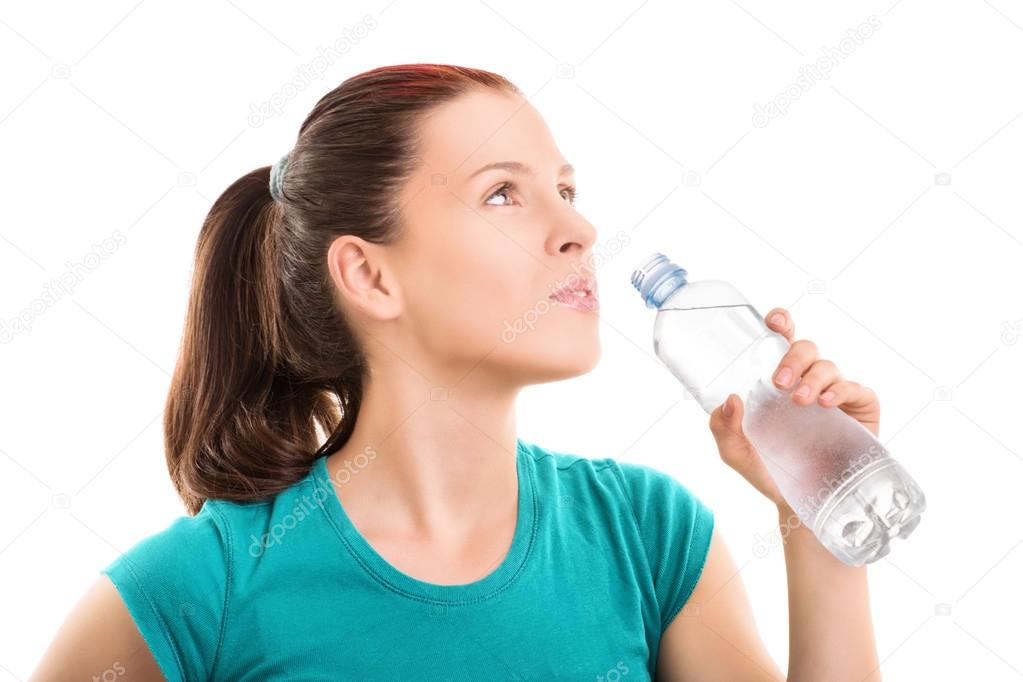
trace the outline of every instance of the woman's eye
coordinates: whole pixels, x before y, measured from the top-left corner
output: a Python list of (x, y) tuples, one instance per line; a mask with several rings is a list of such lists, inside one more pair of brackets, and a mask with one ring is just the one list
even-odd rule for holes
[[(508, 193), (515, 187), (510, 183), (504, 183), (486, 198), (485, 203), (489, 205), (501, 206), (516, 205), (510, 200)], [(567, 199), (571, 205), (575, 205), (577, 197), (577, 190), (575, 186), (568, 186), (561, 189), (560, 194), (563, 198)], [(505, 199), (504, 203), (496, 204), (490, 202), (490, 199), (501, 196)]]
[[(487, 197), (486, 203), (490, 205), (505, 206), (509, 205), (507, 193), (512, 187), (511, 183), (505, 183)], [(500, 204), (489, 204), (489, 200), (496, 196), (504, 196), (507, 202)]]

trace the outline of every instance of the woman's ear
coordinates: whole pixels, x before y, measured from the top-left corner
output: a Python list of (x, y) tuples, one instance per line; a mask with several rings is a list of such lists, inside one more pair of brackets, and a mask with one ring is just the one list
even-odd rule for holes
[(328, 267), (334, 285), (345, 309), (362, 314), (376, 320), (392, 320), (400, 314), (402, 306), (401, 292), (397, 282), (392, 276), (389, 267), (378, 246), (353, 235), (344, 235), (333, 242), (328, 252)]

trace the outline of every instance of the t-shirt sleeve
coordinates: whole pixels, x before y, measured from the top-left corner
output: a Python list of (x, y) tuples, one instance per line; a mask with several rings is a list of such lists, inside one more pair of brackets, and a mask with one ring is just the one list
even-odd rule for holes
[(685, 604), (700, 578), (708, 553), (714, 525), (713, 511), (698, 497), (684, 485), (669, 475), (646, 465), (621, 462), (617, 465), (639, 529), (653, 574), (653, 581), (659, 612), (662, 634)]
[(179, 517), (163, 530), (141, 540), (100, 571), (112, 581), (165, 677), (171, 682), (204, 680), (210, 677), (219, 649), (226, 610), (231, 560), (226, 525), (222, 517), (206, 504), (196, 516)]

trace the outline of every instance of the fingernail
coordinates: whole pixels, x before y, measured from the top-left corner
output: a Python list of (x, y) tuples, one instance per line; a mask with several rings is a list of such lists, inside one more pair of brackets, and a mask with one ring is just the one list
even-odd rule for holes
[(832, 401), (835, 397), (835, 393), (832, 391), (827, 391), (821, 395), (821, 399), (826, 402)]
[(798, 387), (795, 392), (795, 395), (799, 397), (804, 397), (804, 398), (808, 396), (810, 392), (810, 388), (807, 384), (803, 384)]
[(728, 397), (723, 404), (722, 411), (723, 416), (730, 417), (732, 413), (732, 408), (729, 397)]
[(769, 321), (773, 324), (779, 326), (783, 325), (785, 321), (785, 316), (781, 313), (776, 313), (771, 316)]
[(775, 376), (777, 383), (784, 387), (788, 386), (792, 378), (792, 371), (789, 367), (784, 367), (778, 371)]

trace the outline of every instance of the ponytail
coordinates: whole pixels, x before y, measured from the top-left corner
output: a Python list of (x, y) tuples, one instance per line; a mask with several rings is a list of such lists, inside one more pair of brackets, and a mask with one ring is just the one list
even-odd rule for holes
[(281, 205), (270, 198), (268, 166), (241, 177), (218, 198), (204, 222), (197, 243), (191, 292), (180, 352), (165, 409), (165, 451), (172, 480), (190, 515), (198, 512), (207, 497), (241, 500), (264, 498), (306, 475), (317, 450), (316, 418), (322, 419), (328, 433), (339, 420), (337, 403), (293, 375), (284, 355), (280, 324), (282, 319), (275, 228), (281, 219)]
[(431, 64), (381, 67), (352, 77), (321, 98), (302, 125), (297, 142), (288, 155), (284, 188), (275, 201), (270, 194), (270, 166), (251, 171), (230, 185), (215, 201), (200, 230), (182, 340), (164, 412), (165, 452), (171, 478), (190, 515), (198, 513), (206, 499), (257, 500), (274, 495), (307, 475), (315, 459), (340, 449), (351, 436), (360, 407), (367, 364), (363, 349), (336, 300), (326, 256), (332, 241), (351, 233), (371, 243), (390, 244), (401, 236), (400, 208), (395, 198), (415, 170), (418, 127), (427, 111), (472, 89), (485, 88), (522, 94), (513, 84), (497, 74), (465, 67)]

